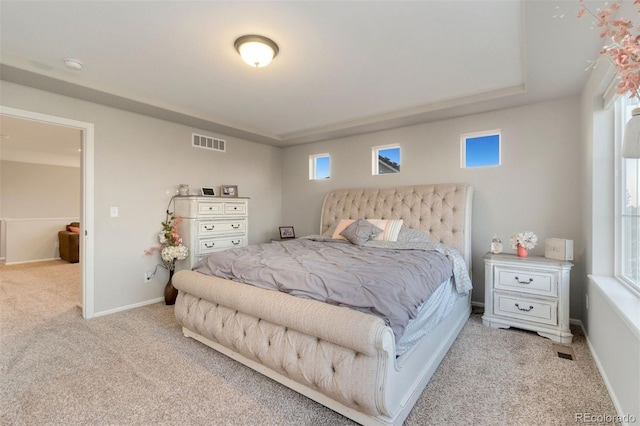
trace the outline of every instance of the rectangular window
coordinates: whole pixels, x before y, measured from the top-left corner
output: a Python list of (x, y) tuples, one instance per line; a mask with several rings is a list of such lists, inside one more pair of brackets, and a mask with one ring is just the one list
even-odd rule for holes
[[(618, 231), (616, 248), (617, 254), (617, 274), (620, 279), (640, 292), (640, 159), (623, 158), (619, 155), (620, 179), (617, 183), (618, 187), (618, 208), (616, 209), (618, 218)], [(618, 142), (620, 149), (616, 152), (621, 153), (621, 146), (624, 135), (625, 124), (632, 118), (631, 110), (639, 106), (636, 98), (631, 99), (626, 96), (620, 96), (616, 108), (620, 111), (618, 123), (619, 128), (616, 133), (620, 136)]]
[(392, 145), (377, 146), (372, 148), (372, 174), (375, 175), (387, 174), (400, 172), (400, 147), (397, 143)]
[(312, 155), (309, 158), (309, 180), (315, 180), (328, 179), (330, 176), (330, 156), (328, 153)]
[(481, 132), (465, 134), (461, 135), (461, 167), (466, 168), (492, 166), (496, 166), (501, 164), (501, 154), (500, 143), (501, 135), (500, 130), (493, 130), (491, 131)]

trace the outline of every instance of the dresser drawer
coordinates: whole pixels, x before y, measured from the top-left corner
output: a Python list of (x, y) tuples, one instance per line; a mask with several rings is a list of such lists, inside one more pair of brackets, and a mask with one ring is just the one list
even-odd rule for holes
[(557, 274), (553, 272), (538, 271), (522, 269), (511, 269), (507, 267), (496, 266), (495, 269), (494, 287), (497, 289), (549, 296), (558, 296), (557, 285)]
[(198, 202), (198, 215), (219, 215), (223, 214), (224, 210), (223, 203), (207, 202)]
[(496, 292), (494, 295), (494, 314), (524, 320), (532, 321), (544, 324), (553, 325), (557, 325), (557, 314), (558, 304), (557, 300), (546, 300), (523, 297), (519, 295), (504, 294)]
[(247, 210), (247, 204), (242, 202), (226, 202), (224, 205), (224, 214), (229, 215), (239, 214), (243, 215), (246, 214)]
[(241, 219), (239, 220), (228, 220), (206, 221), (202, 221), (198, 222), (198, 232), (200, 237), (223, 234), (236, 233), (245, 233), (247, 228), (246, 223), (246, 219)]
[(240, 236), (234, 237), (230, 236), (225, 238), (215, 238), (203, 239), (199, 240), (199, 254), (207, 253), (230, 248), (234, 247), (238, 247), (246, 245), (246, 236)]

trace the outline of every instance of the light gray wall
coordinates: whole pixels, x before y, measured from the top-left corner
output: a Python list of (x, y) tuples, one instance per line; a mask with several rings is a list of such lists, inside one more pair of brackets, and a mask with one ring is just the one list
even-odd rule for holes
[[(59, 224), (49, 219), (79, 217), (81, 210), (80, 202), (81, 188), (80, 168), (9, 161), (0, 161), (0, 218), (24, 219), (29, 218), (45, 218), (46, 220), (35, 226), (36, 222), (28, 222), (32, 225), (22, 228), (14, 227), (13, 232), (23, 228), (29, 235), (13, 235), (12, 242), (30, 242), (22, 248), (11, 245), (12, 257), (6, 261), (29, 261), (49, 259), (57, 257), (57, 233), (54, 228)], [(0, 230), (0, 258), (6, 258), (6, 228), (3, 220)], [(38, 251), (31, 243), (31, 239), (49, 243)], [(35, 231), (40, 229), (46, 234), (40, 235)]]
[(27, 163), (8, 161), (0, 161), (0, 168), (1, 180), (0, 193), (2, 210), (0, 212), (0, 217), (17, 218), (44, 218), (67, 217), (79, 217), (81, 209), (80, 203), (81, 185), (80, 168)]
[[(544, 238), (555, 237), (574, 240), (574, 266), (571, 283), (571, 318), (581, 318), (584, 289), (586, 284), (584, 246), (581, 224), (582, 211), (580, 173), (580, 106), (578, 98), (568, 98), (555, 101), (436, 122), (284, 149), (283, 200), (283, 223), (295, 226), (297, 236), (318, 232), (321, 205), (325, 194), (332, 189), (350, 187), (388, 187), (402, 185), (455, 182), (471, 184), (475, 189), (472, 233), (474, 301), (484, 302), (484, 265), (482, 257), (489, 249), (492, 235), (496, 232), (505, 244), (505, 251), (513, 252), (508, 243), (509, 237), (516, 232), (528, 230), (535, 232), (541, 242), (530, 254), (544, 255)], [(494, 129), (502, 129), (502, 165), (497, 167), (460, 169), (460, 134)], [(401, 147), (401, 174), (371, 176), (371, 148), (376, 145), (398, 143)], [(308, 178), (308, 155), (326, 152), (331, 154), (331, 179), (311, 182)]]
[[(229, 184), (238, 185), (239, 195), (250, 197), (249, 242), (254, 243), (265, 241), (277, 235), (281, 214), (281, 149), (221, 135), (212, 135), (208, 132), (189, 127), (1, 81), (0, 92), (1, 105), (91, 123), (95, 125), (95, 310), (97, 314), (161, 297), (168, 274), (160, 272), (150, 283), (143, 283), (144, 272), (153, 268), (159, 259), (143, 255), (143, 251), (157, 242), (156, 237), (160, 229), (170, 197), (176, 192), (178, 184), (187, 183), (194, 190), (202, 186)], [(226, 154), (192, 148), (190, 144), (192, 132), (223, 138), (228, 142)], [(119, 218), (110, 218), (110, 206), (119, 206)]]

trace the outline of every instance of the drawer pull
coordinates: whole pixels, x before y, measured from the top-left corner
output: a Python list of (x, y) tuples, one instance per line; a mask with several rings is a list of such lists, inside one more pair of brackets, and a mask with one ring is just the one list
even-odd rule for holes
[(529, 280), (527, 281), (522, 281), (518, 279), (520, 278), (516, 276), (515, 279), (518, 283), (525, 285), (529, 284), (534, 281), (533, 278), (529, 278)]
[(208, 244), (210, 243), (204, 243), (205, 247), (208, 248), (212, 248), (216, 245), (215, 244), (213, 241), (212, 243)]
[(209, 225), (211, 226), (203, 225), (204, 229), (208, 231), (210, 231), (214, 230), (215, 226), (216, 225)]
[(236, 241), (233, 240), (231, 241), (233, 245), (239, 245), (241, 242), (241, 240), (238, 240)]
[(234, 225), (235, 224), (231, 224), (231, 227), (234, 229), (238, 229), (242, 226), (240, 224)]
[(515, 303), (516, 308), (521, 311), (528, 312), (530, 311), (534, 308), (531, 304), (528, 309), (526, 308), (521, 308), (518, 303)]

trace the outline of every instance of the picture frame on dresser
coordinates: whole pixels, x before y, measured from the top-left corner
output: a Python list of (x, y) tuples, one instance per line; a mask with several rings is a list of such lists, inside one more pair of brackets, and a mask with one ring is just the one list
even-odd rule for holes
[(221, 186), (220, 195), (223, 197), (238, 197), (238, 190), (237, 185), (223, 185)]
[(215, 192), (213, 187), (202, 187), (201, 190), (201, 195), (204, 196), (215, 196)]

